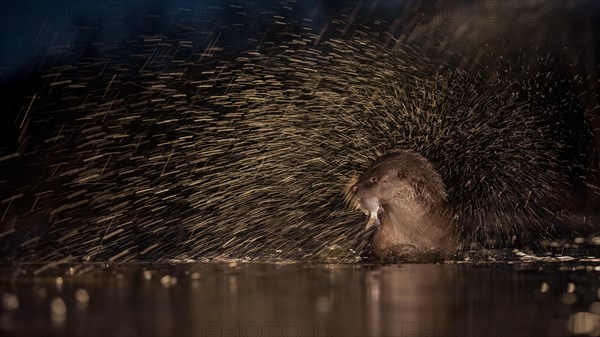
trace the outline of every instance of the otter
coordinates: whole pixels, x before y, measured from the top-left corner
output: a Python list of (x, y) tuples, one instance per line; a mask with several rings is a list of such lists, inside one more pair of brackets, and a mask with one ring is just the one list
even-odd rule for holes
[(365, 229), (377, 228), (372, 238), (371, 248), (376, 257), (387, 258), (395, 256), (411, 257), (431, 255), (442, 257), (450, 255), (454, 246), (452, 216), (446, 201), (447, 195), (446, 188), (440, 175), (428, 160), (418, 153), (408, 150), (396, 150), (378, 158), (358, 178), (352, 180), (347, 191), (347, 198), (369, 217)]

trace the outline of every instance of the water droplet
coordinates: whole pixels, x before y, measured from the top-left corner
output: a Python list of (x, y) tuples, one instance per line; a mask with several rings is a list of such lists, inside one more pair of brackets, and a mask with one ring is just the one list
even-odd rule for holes
[(576, 303), (577, 301), (577, 297), (575, 294), (571, 293), (566, 293), (568, 294), (564, 294), (561, 299), (562, 303), (566, 305), (572, 305)]
[(333, 305), (333, 301), (328, 297), (326, 296), (322, 296), (317, 299), (315, 303), (316, 310), (322, 313), (326, 313), (330, 311)]
[(67, 311), (67, 308), (65, 303), (61, 298), (57, 297), (51, 301), (50, 305), (51, 313), (54, 315), (66, 315)]
[(600, 316), (587, 312), (577, 312), (569, 317), (568, 324), (567, 324), (569, 332), (575, 335), (585, 335), (598, 336), (600, 333)]
[(19, 308), (19, 302), (18, 298), (15, 294), (7, 293), (2, 296), (2, 305), (5, 311), (11, 311), (15, 310)]
[(84, 289), (77, 289), (75, 292), (75, 297), (78, 303), (85, 304), (86, 304), (89, 302), (90, 296), (89, 298), (89, 293)]

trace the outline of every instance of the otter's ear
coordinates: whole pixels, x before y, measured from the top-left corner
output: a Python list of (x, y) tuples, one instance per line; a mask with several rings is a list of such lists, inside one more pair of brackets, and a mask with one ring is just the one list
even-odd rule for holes
[(405, 179), (406, 179), (407, 175), (405, 171), (400, 171), (402, 170), (398, 171), (397, 175), (398, 179), (402, 180)]

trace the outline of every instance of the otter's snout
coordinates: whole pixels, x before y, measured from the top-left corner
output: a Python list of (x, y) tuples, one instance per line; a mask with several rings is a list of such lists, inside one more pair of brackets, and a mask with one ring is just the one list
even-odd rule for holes
[(378, 198), (369, 196), (362, 195), (358, 195), (360, 189), (359, 187), (359, 183), (354, 183), (356, 184), (351, 185), (350, 190), (355, 203), (356, 209), (359, 209), (365, 213), (369, 218), (366, 225), (366, 231), (372, 227), (376, 227), (380, 226), (380, 220), (378, 216), (383, 210), (381, 206)]

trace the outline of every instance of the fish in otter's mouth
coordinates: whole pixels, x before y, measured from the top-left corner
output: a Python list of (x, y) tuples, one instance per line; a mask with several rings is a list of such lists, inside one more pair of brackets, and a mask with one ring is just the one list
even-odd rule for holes
[(379, 227), (381, 223), (379, 216), (385, 211), (381, 204), (379, 198), (375, 197), (362, 198), (356, 195), (357, 193), (357, 187), (358, 177), (352, 177), (346, 187), (345, 200), (346, 204), (350, 204), (355, 210), (359, 210), (369, 217), (365, 226), (365, 231), (366, 231), (374, 227)]
[(381, 206), (378, 199), (374, 198), (363, 200), (357, 200), (357, 209), (359, 209), (368, 216), (368, 219), (364, 230), (368, 230), (374, 227), (378, 227), (381, 223), (379, 217), (380, 213), (384, 211), (383, 207)]

